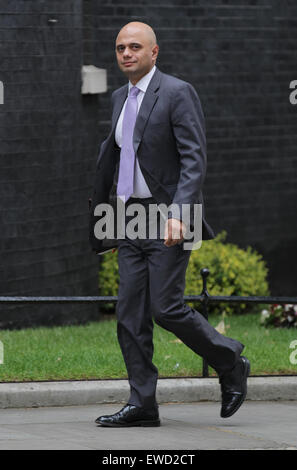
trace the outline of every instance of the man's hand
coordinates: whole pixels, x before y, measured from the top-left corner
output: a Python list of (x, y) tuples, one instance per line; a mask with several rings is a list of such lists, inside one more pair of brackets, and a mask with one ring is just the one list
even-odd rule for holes
[(171, 218), (166, 221), (165, 228), (164, 238), (165, 240), (164, 244), (169, 247), (174, 245), (182, 241), (186, 232), (186, 228), (185, 224), (181, 221), (177, 219)]

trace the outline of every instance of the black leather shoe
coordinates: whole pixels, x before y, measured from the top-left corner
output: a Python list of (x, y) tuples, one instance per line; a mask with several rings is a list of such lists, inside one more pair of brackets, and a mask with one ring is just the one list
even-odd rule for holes
[(247, 391), (247, 379), (249, 375), (250, 371), (250, 365), (249, 361), (245, 356), (241, 356), (239, 360), (232, 370), (223, 374), (220, 378), (219, 381), (221, 385), (222, 399), (221, 414), (220, 414), (222, 418), (226, 418), (232, 416), (240, 407), (244, 401), (246, 397)]
[(112, 415), (106, 415), (98, 417), (94, 422), (102, 426), (111, 427), (121, 427), (144, 426), (160, 426), (160, 421), (158, 411), (156, 408), (149, 410), (142, 408), (138, 407), (134, 405), (127, 404), (118, 412)]

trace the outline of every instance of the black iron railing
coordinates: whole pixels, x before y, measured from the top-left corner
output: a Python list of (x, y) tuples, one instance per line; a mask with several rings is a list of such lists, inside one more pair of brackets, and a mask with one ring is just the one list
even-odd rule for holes
[[(194, 303), (199, 302), (202, 307), (202, 313), (206, 320), (208, 320), (208, 307), (210, 303), (219, 303), (224, 302), (229, 303), (238, 302), (236, 303), (275, 304), (297, 304), (297, 297), (262, 296), (213, 296), (208, 293), (207, 286), (207, 279), (210, 273), (207, 268), (203, 268), (200, 272), (203, 280), (203, 287), (200, 295), (184, 295), (184, 301), (190, 301)], [(116, 303), (119, 297), (115, 296), (52, 296), (48, 297), (20, 296), (0, 296), (0, 304), (9, 304), (20, 303), (33, 304), (35, 305), (40, 303), (47, 304), (79, 303), (83, 304), (90, 303)], [(203, 358), (203, 365), (202, 376), (207, 377), (209, 376), (207, 363)]]

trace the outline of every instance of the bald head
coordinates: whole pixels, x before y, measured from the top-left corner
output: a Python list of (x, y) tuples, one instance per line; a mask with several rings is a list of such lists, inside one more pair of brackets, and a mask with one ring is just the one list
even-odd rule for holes
[(134, 85), (146, 74), (150, 71), (155, 64), (157, 57), (159, 48), (156, 40), (156, 36), (152, 28), (148, 24), (136, 21), (129, 23), (122, 27), (117, 36), (116, 41), (116, 54), (119, 67), (127, 76)]
[(130, 22), (123, 27), (118, 34), (117, 39), (121, 33), (134, 34), (136, 34), (143, 37), (143, 38), (149, 42), (152, 47), (156, 45), (157, 43), (156, 36), (153, 29), (147, 24), (142, 22), (134, 21), (135, 22)]

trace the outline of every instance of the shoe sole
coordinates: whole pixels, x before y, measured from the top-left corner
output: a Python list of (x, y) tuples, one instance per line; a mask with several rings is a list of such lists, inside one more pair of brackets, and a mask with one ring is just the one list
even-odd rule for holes
[(132, 427), (136, 426), (149, 427), (159, 427), (161, 423), (160, 420), (148, 421), (150, 420), (139, 420), (141, 421), (136, 421), (129, 423), (122, 424), (106, 423), (97, 423), (95, 420), (95, 423), (103, 427), (118, 427), (116, 428), (123, 427)]
[[(227, 414), (223, 416), (220, 417), (224, 418), (228, 418), (235, 414), (243, 403), (246, 397), (247, 393), (247, 384), (245, 381), (245, 386), (243, 394), (241, 399), (233, 410)], [(244, 357), (241, 359), (243, 359), (245, 364), (244, 373), (245, 380), (247, 380), (248, 377), (250, 373), (250, 363), (248, 359)]]

